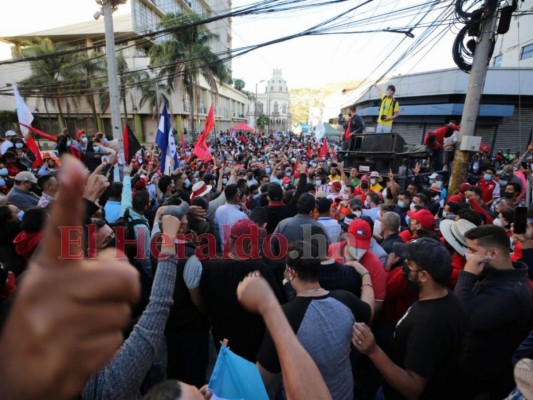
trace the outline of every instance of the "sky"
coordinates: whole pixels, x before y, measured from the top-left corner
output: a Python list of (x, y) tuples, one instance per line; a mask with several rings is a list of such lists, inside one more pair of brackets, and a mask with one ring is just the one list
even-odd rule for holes
[[(264, 84), (259, 81), (270, 79), (273, 68), (281, 68), (289, 88), (319, 87), (331, 82), (361, 80), (372, 83), (389, 69), (407, 47), (422, 36), (426, 27), (413, 30), (414, 40), (401, 33), (365, 33), (304, 37), (262, 48), (232, 60), (233, 77), (243, 79), (248, 90), (254, 91), (257, 82), (259, 91), (264, 90)], [(323, 21), (332, 18), (339, 23), (342, 19), (332, 17), (360, 4), (365, 0), (351, 0), (340, 4), (320, 8), (263, 15), (236, 17), (232, 19), (234, 49), (257, 44), (303, 31), (312, 26), (323, 26)], [(63, 25), (92, 20), (92, 16), (99, 8), (94, 0), (18, 0), (3, 8), (0, 26), (0, 37), (37, 31)], [(430, 6), (431, 0), (375, 0), (345, 15), (345, 23), (361, 22), (349, 30), (362, 31), (404, 28), (413, 26), (426, 12), (430, 12), (424, 21), (434, 21), (440, 11), (436, 1)], [(388, 73), (394, 75), (452, 67), (451, 47), (457, 27), (437, 41), (431, 40), (411, 59), (406, 60)], [(9, 48), (4, 44), (0, 44), (0, 59), (9, 58)], [(401, 19), (396, 13), (400, 9), (423, 4), (425, 8), (403, 11)], [(232, 0), (233, 7), (250, 4), (253, 0)], [(119, 6), (117, 14), (130, 13), (130, 4)], [(374, 23), (366, 23), (367, 19), (381, 16), (388, 15)], [(449, 4), (452, 0), (439, 2)]]

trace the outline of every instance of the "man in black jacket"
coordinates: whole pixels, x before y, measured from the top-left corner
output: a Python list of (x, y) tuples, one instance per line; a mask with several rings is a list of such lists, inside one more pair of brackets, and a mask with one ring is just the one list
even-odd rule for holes
[(348, 120), (345, 127), (345, 133), (343, 142), (342, 146), (343, 150), (349, 150), (353, 148), (354, 135), (364, 133), (365, 127), (364, 122), (360, 116), (356, 114), (356, 109), (355, 104), (349, 107), (348, 114), (350, 118)]
[(483, 225), (465, 233), (467, 250), (465, 255), (467, 260), (464, 270), (460, 272), (454, 292), (459, 299), (467, 315), (468, 329), (465, 336), (459, 365), (463, 373), (463, 386), (467, 392), (465, 398), (473, 398), (480, 394), (487, 394), (489, 398), (503, 398), (513, 389), (512, 367), (511, 360), (518, 338), (524, 330), (532, 309), (531, 289), (527, 277), (527, 267), (521, 263), (512, 263), (510, 256), (510, 240), (503, 228), (492, 225)]

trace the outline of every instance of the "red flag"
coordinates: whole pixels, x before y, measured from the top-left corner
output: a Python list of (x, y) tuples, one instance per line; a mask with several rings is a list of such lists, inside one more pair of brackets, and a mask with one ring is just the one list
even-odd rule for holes
[(43, 162), (42, 163), (42, 159), (40, 151), (32, 135), (28, 133), (25, 143), (29, 151), (33, 153), (35, 157), (35, 161), (32, 164), (32, 168), (37, 168), (41, 166)]
[(320, 157), (327, 157), (328, 155), (328, 147), (327, 140), (324, 140), (324, 141), (319, 154)]
[(346, 126), (346, 128), (344, 136), (345, 139), (348, 140), (350, 139), (350, 131), (351, 121), (351, 117)]
[(181, 148), (184, 149), (185, 147), (185, 139), (184, 132), (182, 132), (181, 137)]
[(123, 138), (124, 154), (125, 160), (128, 164), (133, 157), (141, 148), (141, 146), (138, 140), (135, 136), (133, 132), (126, 123), (123, 130)]
[(308, 143), (307, 156), (308, 159), (311, 159), (312, 155), (311, 143)]
[(19, 122), (19, 124), (27, 128), (32, 131), (32, 132), (45, 138), (51, 141), (56, 142), (57, 142), (57, 137), (50, 135), (31, 126), (26, 124), (22, 123)]
[(208, 161), (212, 158), (208, 147), (206, 143), (206, 139), (209, 134), (214, 128), (215, 124), (214, 113), (214, 109), (212, 104), (211, 104), (205, 124), (204, 129), (198, 138), (197, 142), (193, 150), (193, 154), (197, 156), (199, 160)]

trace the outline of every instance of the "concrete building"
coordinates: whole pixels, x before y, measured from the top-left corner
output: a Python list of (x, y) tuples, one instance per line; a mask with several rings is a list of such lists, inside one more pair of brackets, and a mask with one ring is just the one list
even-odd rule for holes
[[(156, 31), (163, 15), (167, 13), (188, 13), (193, 11), (201, 15), (225, 13), (231, 9), (231, 0), (131, 0), (120, 7), (130, 7), (131, 14), (114, 16), (115, 41), (120, 41), (117, 45), (117, 54), (121, 52), (127, 64), (128, 71), (145, 71), (150, 73), (151, 80), (154, 74), (149, 69), (148, 51), (153, 42), (150, 38), (139, 38), (138, 35)], [(216, 130), (226, 129), (246, 119), (249, 105), (247, 96), (226, 83), (218, 82), (218, 93), (214, 92), (206, 80), (201, 75), (195, 122), (195, 127), (201, 131), (211, 103), (215, 106)], [(96, 48), (85, 50), (89, 56), (99, 50), (105, 53), (104, 29), (103, 18), (97, 20), (54, 28), (49, 30), (10, 37), (0, 38), (3, 41), (12, 45), (13, 58), (20, 58), (21, 50), (25, 42), (39, 38), (49, 38), (52, 42), (82, 48), (93, 46)], [(142, 101), (143, 93), (138, 87), (128, 88), (125, 101), (120, 104), (122, 116), (127, 112), (129, 122), (138, 137), (149, 143), (154, 141), (162, 105), (158, 107), (151, 107), (146, 100)], [(86, 96), (62, 100), (62, 109), (66, 117), (66, 123), (70, 133), (78, 129), (84, 129), (88, 132), (103, 131), (111, 133), (110, 111), (109, 107), (103, 110), (97, 106), (98, 119), (96, 125), (90, 103)], [(167, 95), (169, 102), (168, 109), (173, 118), (173, 127), (180, 133), (184, 127), (189, 127), (189, 113), (191, 102), (179, 78), (175, 83), (174, 91)], [(25, 99), (32, 112), (42, 120), (42, 129), (54, 134), (59, 131), (58, 118), (58, 106), (55, 101), (49, 100), (45, 102), (43, 98), (29, 97)], [(224, 60), (231, 52), (232, 37), (231, 30), (231, 19), (227, 18), (206, 25), (206, 28), (218, 36), (210, 41), (211, 50)], [(31, 76), (30, 62), (0, 65), (0, 87), (8, 87)], [(15, 106), (12, 93), (4, 91), (0, 95), (0, 110), (14, 110)], [(227, 61), (225, 64), (231, 74), (231, 61)], [(153, 41), (165, 39), (160, 37), (154, 37)], [(97, 94), (94, 101), (98, 106)]]
[(269, 131), (284, 131), (288, 132), (291, 128), (290, 96), (288, 91), (288, 87), (282, 76), (282, 69), (274, 69), (272, 77), (268, 81), (266, 85), (265, 92), (257, 95), (257, 115), (266, 114), (270, 119)]

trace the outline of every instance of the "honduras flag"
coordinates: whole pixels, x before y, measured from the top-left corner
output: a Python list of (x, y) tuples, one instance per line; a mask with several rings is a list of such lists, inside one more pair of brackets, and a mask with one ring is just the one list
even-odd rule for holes
[(160, 172), (165, 175), (171, 175), (178, 164), (178, 159), (176, 149), (176, 145), (174, 139), (169, 116), (167, 110), (166, 103), (161, 116), (156, 139), (156, 143), (161, 151), (161, 157)]
[(269, 398), (256, 365), (231, 352), (227, 346), (222, 345), (216, 363), (209, 382), (208, 387), (213, 394), (211, 400), (268, 400)]

